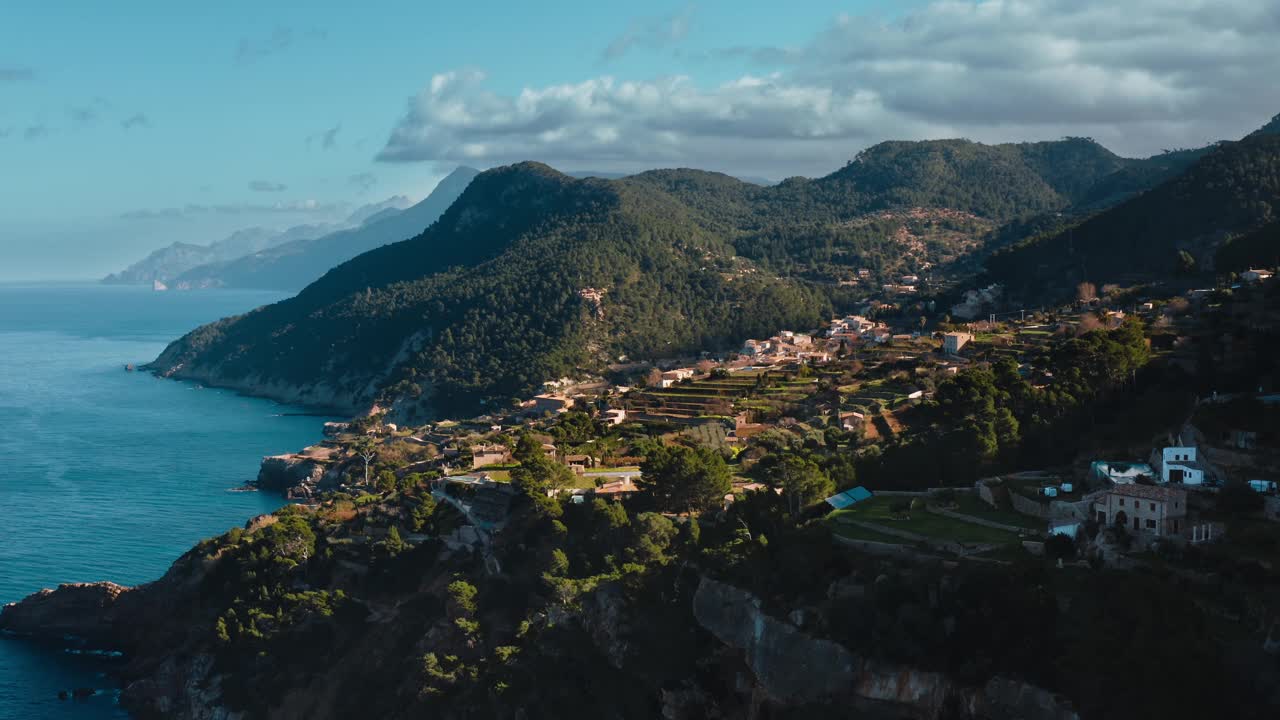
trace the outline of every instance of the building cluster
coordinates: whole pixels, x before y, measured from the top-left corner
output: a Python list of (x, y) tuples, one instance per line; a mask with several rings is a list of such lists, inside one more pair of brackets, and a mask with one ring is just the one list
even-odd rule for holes
[(785, 330), (765, 340), (750, 339), (746, 341), (739, 354), (759, 364), (773, 364), (790, 361), (811, 362), (824, 362), (830, 359), (830, 353), (812, 335)]

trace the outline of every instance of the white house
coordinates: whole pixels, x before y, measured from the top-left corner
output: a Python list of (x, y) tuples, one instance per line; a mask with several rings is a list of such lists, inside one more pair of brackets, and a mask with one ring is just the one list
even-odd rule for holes
[(1197, 451), (1195, 447), (1168, 447), (1163, 449), (1161, 477), (1164, 484), (1173, 483), (1188, 485), (1202, 485), (1205, 480), (1205, 470), (1197, 461)]

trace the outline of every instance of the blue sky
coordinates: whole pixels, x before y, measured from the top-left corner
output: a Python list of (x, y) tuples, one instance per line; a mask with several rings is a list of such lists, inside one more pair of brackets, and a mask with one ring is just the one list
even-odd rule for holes
[(1105, 3), (1047, 0), (984, 0), (980, 2), (655, 2), (642, 5), (558, 0), (537, 3), (307, 2), (7, 2), (0, 15), (0, 243), (0, 279), (93, 276), (106, 273), (169, 241), (210, 242), (237, 228), (337, 220), (357, 205), (404, 193), (418, 199), (460, 162), (486, 167), (522, 159), (541, 159), (563, 169), (633, 170), (662, 165), (686, 165), (775, 178), (832, 171), (863, 147), (880, 140), (964, 135), (981, 141), (1051, 139), (1066, 134), (1087, 134), (1128, 155), (1236, 136), (1280, 111), (1280, 98), (1271, 95), (1278, 60), (1270, 49), (1280, 18), (1270, 2), (1141, 0), (1121, 13)]

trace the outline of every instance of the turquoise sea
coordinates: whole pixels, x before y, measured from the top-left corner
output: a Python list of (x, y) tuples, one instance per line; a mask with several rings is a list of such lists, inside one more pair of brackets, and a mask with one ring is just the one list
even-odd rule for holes
[[(283, 500), (270, 494), (230, 491), (255, 477), (261, 456), (294, 450), (320, 439), (323, 418), (272, 402), (125, 370), (125, 364), (151, 361), (169, 341), (202, 323), (282, 299), (281, 294), (257, 291), (154, 292), (147, 288), (76, 285), (0, 285), (0, 604), (15, 601), (38, 589), (65, 582), (109, 580), (132, 585), (159, 577), (176, 558), (196, 542), (279, 507)], [(45, 645), (10, 636), (0, 636), (0, 720), (124, 717), (109, 691), (84, 701), (59, 701), (57, 691), (83, 687), (110, 691), (105, 659), (77, 654), (64, 644)]]

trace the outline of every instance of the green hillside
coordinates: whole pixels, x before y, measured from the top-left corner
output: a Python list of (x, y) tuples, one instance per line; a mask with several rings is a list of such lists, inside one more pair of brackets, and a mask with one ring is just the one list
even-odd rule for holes
[(1102, 212), (1067, 230), (1032, 238), (996, 254), (988, 262), (990, 277), (1023, 292), (1063, 294), (1080, 281), (1087, 280), (1095, 283), (1164, 278), (1186, 269), (1184, 253), (1196, 262), (1193, 270), (1212, 270), (1216, 251), (1229, 238), (1251, 232), (1274, 221), (1280, 208), (1280, 135), (1255, 134), (1239, 142), (1222, 143), (1205, 154), (1181, 175), (1108, 211)]
[(433, 226), (410, 240), (374, 249), (334, 268), (290, 300), (198, 329), (169, 347), (153, 365), (157, 371), (292, 400), (349, 409), (398, 399), (425, 413), (473, 411), (487, 401), (526, 396), (542, 382), (584, 368), (595, 369), (620, 355), (648, 358), (733, 347), (745, 338), (819, 325), (839, 301), (832, 278), (863, 266), (887, 277), (925, 263), (945, 262), (972, 252), (996, 223), (1066, 207), (1098, 181), (1131, 164), (1089, 140), (1071, 139), (1053, 143), (988, 146), (960, 140), (880, 144), (835, 173), (815, 180), (793, 179), (768, 188), (697, 170), (662, 170), (616, 180), (572, 178), (543, 165), (526, 163), (481, 173)]

